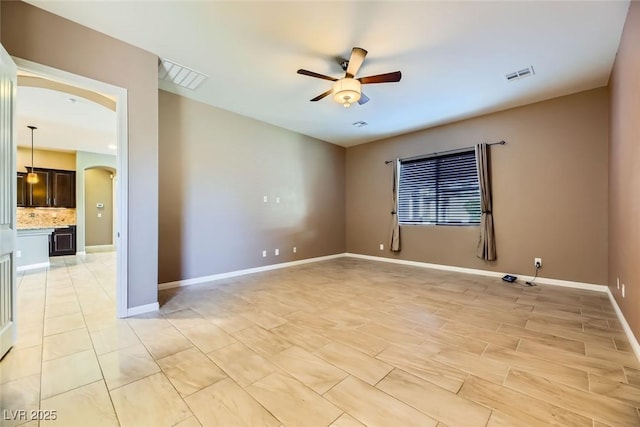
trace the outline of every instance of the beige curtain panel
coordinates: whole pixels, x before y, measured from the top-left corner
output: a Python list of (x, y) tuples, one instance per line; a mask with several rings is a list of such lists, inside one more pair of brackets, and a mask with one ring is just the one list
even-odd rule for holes
[(400, 252), (401, 248), (400, 241), (400, 230), (398, 216), (398, 192), (399, 184), (400, 164), (400, 160), (396, 158), (393, 162), (393, 181), (392, 204), (392, 209), (391, 211), (392, 217), (390, 243), (389, 247), (391, 251)]
[(489, 169), (487, 153), (487, 144), (484, 143), (475, 145), (475, 151), (479, 185), (481, 209), (482, 214), (481, 219), (479, 243), (477, 250), (477, 256), (482, 259), (491, 261), (496, 259), (496, 247), (493, 222), (491, 194), (491, 184), (488, 169)]

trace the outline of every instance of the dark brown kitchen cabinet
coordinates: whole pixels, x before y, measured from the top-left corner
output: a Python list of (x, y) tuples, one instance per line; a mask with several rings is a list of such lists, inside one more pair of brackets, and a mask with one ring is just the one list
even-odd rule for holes
[(38, 177), (38, 182), (34, 184), (29, 184), (28, 181), (26, 185), (27, 195), (27, 207), (50, 207), (51, 190), (50, 177), (49, 171), (45, 170), (34, 169), (34, 173), (36, 173)]
[[(39, 168), (32, 169), (39, 177), (38, 183), (34, 184), (30, 184), (26, 183), (26, 174), (24, 174), (24, 180), (25, 204), (21, 206), (30, 207), (49, 207), (72, 208), (76, 208), (75, 171), (58, 170)], [(18, 187), (20, 187), (20, 175), (23, 173), (18, 173)], [(21, 189), (18, 188), (18, 194)]]
[(17, 206), (22, 207), (26, 206), (27, 202), (26, 183), (26, 173), (22, 172), (17, 172)]
[(56, 207), (60, 207), (75, 208), (75, 172), (69, 171), (52, 170), (50, 173), (52, 192), (51, 206)]
[(68, 227), (54, 229), (54, 232), (50, 235), (49, 246), (49, 256), (74, 255), (76, 252), (76, 226), (70, 226)]

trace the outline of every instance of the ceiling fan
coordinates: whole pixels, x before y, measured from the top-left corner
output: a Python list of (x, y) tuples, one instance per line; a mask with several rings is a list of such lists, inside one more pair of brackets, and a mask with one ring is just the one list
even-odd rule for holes
[(303, 69), (299, 69), (296, 73), (327, 80), (334, 82), (333, 87), (320, 95), (310, 100), (313, 102), (318, 101), (333, 93), (335, 100), (346, 108), (350, 107), (351, 104), (357, 102), (361, 105), (369, 101), (369, 99), (361, 90), (361, 84), (368, 84), (398, 82), (401, 78), (401, 72), (399, 71), (358, 78), (354, 78), (362, 64), (367, 54), (367, 50), (357, 47), (353, 47), (349, 60), (343, 60), (340, 64), (345, 72), (345, 76), (339, 79), (310, 71)]

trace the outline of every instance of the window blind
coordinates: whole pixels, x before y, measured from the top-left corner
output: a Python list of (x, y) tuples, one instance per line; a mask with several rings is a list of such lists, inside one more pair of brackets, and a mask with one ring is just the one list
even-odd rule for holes
[(401, 162), (398, 196), (398, 217), (400, 224), (468, 225), (479, 224), (481, 218), (480, 197), (475, 155), (474, 150), (466, 152), (458, 153)]

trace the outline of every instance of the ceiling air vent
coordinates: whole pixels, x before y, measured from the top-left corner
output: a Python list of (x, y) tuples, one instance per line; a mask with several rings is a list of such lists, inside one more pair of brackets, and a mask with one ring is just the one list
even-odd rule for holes
[(204, 74), (166, 59), (161, 59), (158, 67), (159, 79), (176, 84), (177, 85), (192, 90), (196, 89), (209, 77)]
[(534, 75), (535, 75), (535, 72), (532, 65), (530, 67), (514, 72), (507, 74), (506, 75), (506, 79), (509, 81), (517, 80)]
[(363, 121), (359, 121), (352, 123), (353, 126), (358, 127), (363, 127), (368, 125), (368, 123)]

